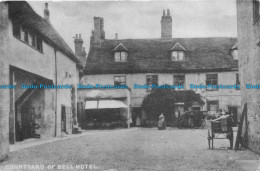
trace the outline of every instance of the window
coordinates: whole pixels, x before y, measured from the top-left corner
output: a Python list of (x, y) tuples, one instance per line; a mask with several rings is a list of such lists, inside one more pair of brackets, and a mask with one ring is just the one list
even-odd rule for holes
[(207, 106), (208, 114), (216, 114), (218, 109), (219, 109), (219, 101), (218, 100), (214, 100), (212, 101), (207, 101)]
[(22, 27), (18, 22), (14, 21), (13, 22), (13, 33), (14, 37), (15, 37), (22, 41), (28, 45), (41, 52), (43, 52), (43, 48), (42, 44), (43, 42), (41, 37), (37, 35), (33, 32), (29, 30), (25, 27)]
[(185, 87), (185, 75), (174, 75), (173, 77), (174, 81), (174, 85), (180, 85), (184, 87)]
[(171, 56), (171, 61), (184, 61), (185, 59), (184, 51), (172, 51)]
[(29, 43), (29, 34), (28, 30), (24, 29), (24, 40), (28, 45)]
[(215, 88), (212, 86), (217, 85), (218, 85), (218, 75), (216, 74), (206, 74), (206, 80), (207, 90), (213, 90), (211, 91), (218, 90), (218, 88)]
[(232, 51), (232, 55), (234, 60), (238, 60), (238, 51), (239, 50), (235, 49), (233, 50)]
[[(239, 73), (236, 73), (236, 83), (237, 87), (236, 90), (240, 90), (240, 86)], [(239, 87), (238, 88), (238, 86), (239, 86)]]
[(126, 77), (124, 76), (115, 76), (114, 79), (114, 85), (126, 85)]
[(260, 13), (259, 9), (260, 10), (259, 4), (259, 0), (253, 0), (253, 12), (254, 22), (255, 22), (258, 20)]
[(18, 38), (20, 39), (21, 37), (20, 25), (16, 22), (13, 22), (13, 35)]
[(127, 52), (121, 51), (123, 52), (115, 52), (114, 56), (115, 60), (114, 58), (115, 62), (126, 62), (127, 60)]
[[(147, 86), (149, 86), (149, 87), (153, 85), (153, 84), (158, 85), (158, 75), (147, 75), (146, 78)], [(148, 88), (147, 91), (151, 91), (152, 89), (153, 88)]]
[(42, 52), (42, 39), (40, 37), (36, 37), (36, 41), (37, 45), (36, 48), (40, 51)]

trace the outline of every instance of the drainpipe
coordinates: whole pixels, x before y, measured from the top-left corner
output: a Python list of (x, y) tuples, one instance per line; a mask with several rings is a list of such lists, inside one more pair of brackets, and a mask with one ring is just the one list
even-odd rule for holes
[[(58, 89), (55, 89), (55, 137), (57, 137), (57, 129), (58, 131), (57, 126), (57, 97), (58, 91), (57, 93)], [(54, 52), (55, 62), (55, 85), (57, 85), (57, 57), (56, 52), (57, 52), (56, 48), (54, 48)]]

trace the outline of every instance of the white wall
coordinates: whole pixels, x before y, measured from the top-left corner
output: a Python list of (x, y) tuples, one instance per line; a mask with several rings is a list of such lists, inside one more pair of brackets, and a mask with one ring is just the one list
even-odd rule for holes
[[(144, 89), (134, 89), (134, 84), (139, 84), (141, 85), (146, 84), (146, 75), (158, 75), (158, 84), (161, 85), (166, 84), (173, 85), (173, 75), (177, 75), (179, 74), (167, 73), (147, 73), (143, 74), (142, 73), (138, 74), (114, 74), (92, 75), (85, 75), (81, 80), (81, 84), (85, 85), (89, 84), (92, 85), (99, 84), (104, 85), (109, 84), (114, 85), (114, 76), (126, 76), (126, 83), (131, 90), (131, 105), (136, 107), (141, 105), (143, 99), (148, 92)], [(205, 101), (208, 100), (219, 100), (219, 108), (227, 110), (227, 105), (240, 106), (241, 104), (240, 90), (232, 89), (219, 89), (218, 91), (214, 91), (198, 90), (196, 91), (203, 96)], [(185, 73), (185, 90), (189, 89), (190, 84), (206, 84), (206, 74), (210, 73)], [(236, 84), (236, 74), (239, 71), (232, 71), (228, 72), (218, 72), (218, 84), (228, 85), (232, 85)], [(206, 109), (206, 104), (203, 108)]]

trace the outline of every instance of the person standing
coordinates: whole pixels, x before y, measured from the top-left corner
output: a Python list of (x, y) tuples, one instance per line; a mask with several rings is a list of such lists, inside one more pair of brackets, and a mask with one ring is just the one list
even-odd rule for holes
[(165, 116), (164, 118), (163, 112), (159, 117), (158, 126), (158, 130), (162, 130), (166, 129)]

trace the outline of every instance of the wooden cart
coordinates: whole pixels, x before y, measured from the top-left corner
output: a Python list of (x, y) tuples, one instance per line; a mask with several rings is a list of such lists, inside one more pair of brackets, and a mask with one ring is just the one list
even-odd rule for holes
[(214, 147), (214, 140), (217, 139), (228, 139), (230, 142), (230, 148), (232, 148), (233, 140), (233, 132), (232, 127), (227, 124), (231, 124), (226, 120), (226, 121), (221, 119), (220, 121), (211, 121), (211, 127), (212, 128), (208, 129), (208, 141), (209, 149), (213, 149)]

